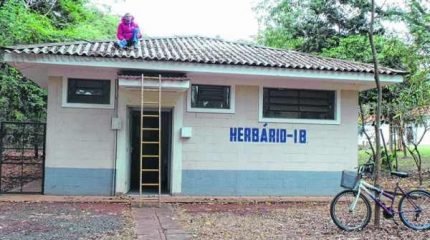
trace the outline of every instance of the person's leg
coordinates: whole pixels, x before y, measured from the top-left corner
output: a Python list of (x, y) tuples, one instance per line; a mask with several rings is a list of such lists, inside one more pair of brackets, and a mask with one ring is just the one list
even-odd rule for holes
[(127, 45), (127, 40), (119, 40), (118, 39), (117, 44), (119, 47), (120, 48), (125, 48)]
[(139, 45), (139, 38), (140, 32), (139, 28), (135, 28), (133, 31), (132, 42), (135, 47), (138, 47)]

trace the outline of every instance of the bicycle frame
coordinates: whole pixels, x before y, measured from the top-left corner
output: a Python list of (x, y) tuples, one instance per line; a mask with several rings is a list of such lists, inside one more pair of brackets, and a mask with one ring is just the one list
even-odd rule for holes
[[(359, 198), (360, 195), (363, 191), (364, 195), (365, 195), (369, 197), (377, 204), (382, 208), (383, 208), (385, 212), (391, 215), (395, 213), (393, 206), (396, 196), (400, 196), (407, 195), (399, 185), (397, 182), (395, 190), (394, 192), (386, 191), (385, 191), (381, 188), (376, 187), (373, 185), (368, 183), (362, 179), (360, 177), (360, 179), (357, 185), (353, 190), (357, 190), (357, 195), (349, 209), (350, 211), (354, 210)], [(376, 193), (377, 193), (391, 200), (391, 202), (390, 206), (386, 206), (385, 203), (378, 198)], [(415, 206), (413, 207), (417, 207), (415, 203), (411, 201), (410, 202)], [(398, 190), (400, 190), (399, 194)], [(374, 193), (371, 192), (373, 191)]]

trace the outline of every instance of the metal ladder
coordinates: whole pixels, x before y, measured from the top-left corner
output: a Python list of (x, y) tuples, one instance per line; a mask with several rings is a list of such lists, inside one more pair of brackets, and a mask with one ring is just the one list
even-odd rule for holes
[[(154, 198), (145, 196), (144, 198), (143, 192), (144, 188), (151, 187), (158, 187), (158, 192), (157, 197), (158, 201), (158, 205), (160, 205), (161, 195), (161, 150), (162, 146), (161, 141), (161, 94), (162, 90), (161, 83), (161, 75), (158, 76), (158, 78), (154, 77), (145, 77), (142, 73), (141, 84), (141, 98), (140, 121), (140, 163), (139, 202), (139, 206), (142, 207), (143, 200), (154, 200)], [(150, 173), (158, 173), (158, 182), (144, 183), (143, 180), (143, 175)], [(144, 127), (144, 118), (153, 118), (158, 119), (158, 127)], [(158, 101), (145, 101), (145, 92), (158, 92)], [(154, 145), (158, 146), (158, 154), (145, 154), (145, 150), (148, 145)], [(148, 89), (144, 89), (145, 79), (158, 80), (158, 86), (154, 87), (148, 87)], [(159, 133), (156, 140), (153, 139), (149, 140), (143, 138), (145, 132)], [(158, 163), (158, 168), (151, 167), (151, 168), (145, 167), (149, 164), (145, 163), (155, 158)], [(157, 108), (158, 114), (145, 114), (144, 107), (150, 106), (151, 110)]]

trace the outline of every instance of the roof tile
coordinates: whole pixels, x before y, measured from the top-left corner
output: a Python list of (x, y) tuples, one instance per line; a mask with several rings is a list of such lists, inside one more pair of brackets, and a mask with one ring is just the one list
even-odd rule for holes
[[(116, 48), (113, 41), (78, 42), (68, 43), (59, 43), (41, 44), (22, 46), (16, 46), (4, 48), (6, 52), (21, 54), (39, 54), (62, 55), (113, 58), (127, 58), (157, 61), (188, 62), (211, 64), (236, 65), (243, 66), (255, 66), (276, 68), (300, 69), (330, 71), (373, 73), (373, 65), (312, 55), (289, 50), (271, 48), (250, 44), (226, 41), (219, 39), (194, 36), (190, 37), (174, 37), (152, 38), (145, 38), (141, 40), (141, 45), (139, 49), (130, 49), (124, 50)], [(389, 75), (404, 74), (407, 72), (384, 67), (380, 67), (380, 73)]]

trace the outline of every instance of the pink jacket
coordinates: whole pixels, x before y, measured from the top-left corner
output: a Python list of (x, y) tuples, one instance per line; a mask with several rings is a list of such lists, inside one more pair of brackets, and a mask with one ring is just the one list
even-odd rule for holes
[[(134, 23), (134, 17), (128, 24), (126, 21), (123, 16), (120, 24), (118, 25), (117, 34), (117, 38), (120, 40), (129, 40), (132, 38), (134, 29), (139, 28), (138, 24)], [(142, 37), (140, 33), (139, 35), (138, 38)]]

